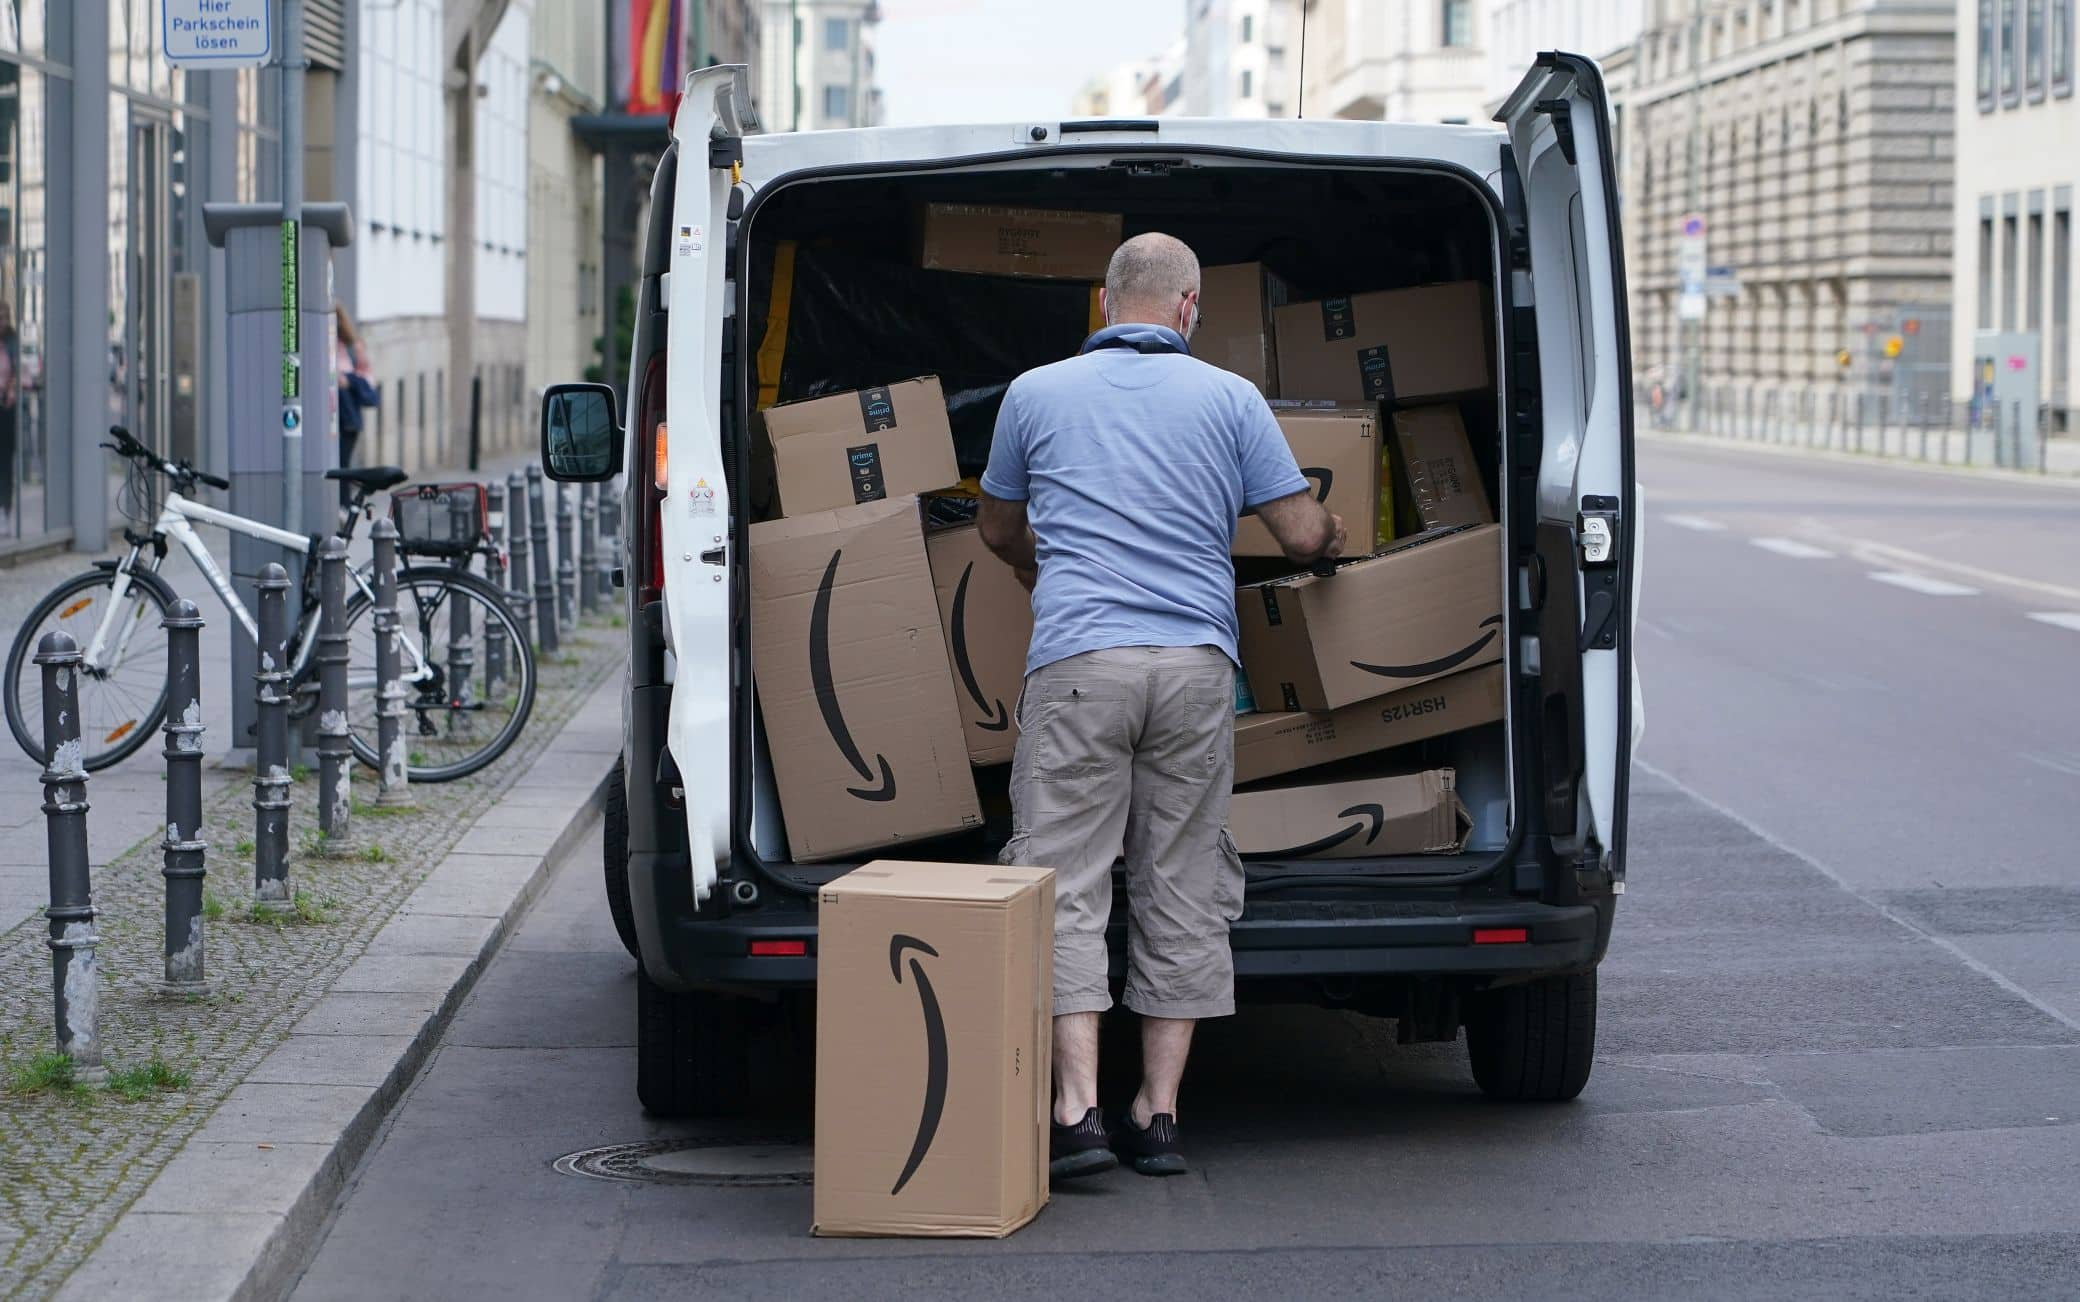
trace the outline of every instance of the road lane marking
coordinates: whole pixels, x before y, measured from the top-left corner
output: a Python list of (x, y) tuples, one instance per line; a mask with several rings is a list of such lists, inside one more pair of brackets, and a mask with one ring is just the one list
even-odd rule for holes
[(1888, 571), (1871, 573), (1869, 577), (1877, 581), (1908, 590), (1932, 596), (1965, 596), (1980, 595), (1978, 589), (1944, 580), (1906, 572)]
[(1796, 559), (1830, 559), (1836, 553), (1796, 540), (1777, 537), (1750, 538), (1751, 545), (1777, 554)]
[(2075, 631), (2080, 631), (2080, 613), (2061, 611), (2053, 612), (2033, 612), (2028, 614), (2028, 618), (2042, 623)]
[(2024, 760), (2069, 776), (2080, 777), (2080, 755), (2063, 755), (2026, 752), (2020, 754)]
[(1726, 530), (1727, 526), (1721, 522), (1698, 516), (1683, 514), (1670, 514), (1663, 517), (1666, 523), (1682, 528), (1700, 532), (1721, 532)]
[(2039, 580), (2025, 578), (1933, 556), (1889, 544), (1846, 537), (1829, 530), (1830, 540), (1843, 547), (1857, 560), (1871, 564), (1909, 565), (1921, 569), (1937, 569), (1985, 584), (2032, 591), (2080, 603), (2080, 589)]

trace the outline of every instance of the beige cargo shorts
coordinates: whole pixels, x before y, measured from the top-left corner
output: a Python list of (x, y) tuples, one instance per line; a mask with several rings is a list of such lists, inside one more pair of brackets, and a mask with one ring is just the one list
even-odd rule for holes
[(1230, 923), (1241, 915), (1243, 866), (1226, 829), (1233, 763), (1234, 665), (1221, 649), (1203, 646), (1184, 648), (1136, 647), (1083, 653), (1029, 674), (1018, 710), (1020, 732), (1010, 784), (1015, 824), (1001, 861), (1055, 869), (1054, 1015), (1104, 1011), (1112, 1006), (1105, 931), (1113, 906), (1113, 864), (1124, 855), (1129, 908), (1127, 1007), (1146, 1016), (1195, 1019), (1229, 1015), (1234, 1009)]

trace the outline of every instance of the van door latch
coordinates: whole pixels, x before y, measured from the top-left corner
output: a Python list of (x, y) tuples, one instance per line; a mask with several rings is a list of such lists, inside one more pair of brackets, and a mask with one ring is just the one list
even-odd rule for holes
[(1578, 520), (1578, 538), (1584, 568), (1598, 568), (1614, 566), (1617, 560), (1619, 513), (1617, 499), (1600, 496), (1584, 496)]
[(1578, 646), (1579, 651), (1615, 649), (1621, 613), (1618, 595), (1619, 526), (1620, 520), (1618, 499), (1605, 496), (1584, 496), (1578, 522), (1578, 532), (1584, 593), (1583, 620)]
[(722, 546), (717, 546), (700, 552), (700, 559), (702, 563), (715, 566), (723, 566), (726, 562), (726, 548)]

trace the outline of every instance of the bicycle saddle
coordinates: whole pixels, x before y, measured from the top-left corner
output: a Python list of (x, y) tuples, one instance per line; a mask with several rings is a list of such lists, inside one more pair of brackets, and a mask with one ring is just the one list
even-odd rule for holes
[(325, 478), (354, 484), (372, 492), (384, 490), (405, 482), (409, 477), (408, 473), (400, 467), (389, 465), (327, 469), (324, 473)]

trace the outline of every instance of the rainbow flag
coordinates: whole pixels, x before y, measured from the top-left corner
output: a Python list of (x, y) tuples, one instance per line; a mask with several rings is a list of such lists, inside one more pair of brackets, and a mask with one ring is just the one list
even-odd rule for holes
[(681, 83), (682, 0), (625, 0), (627, 20), (623, 27), (628, 41), (628, 78), (623, 97), (626, 111), (632, 114), (667, 114), (677, 100)]

